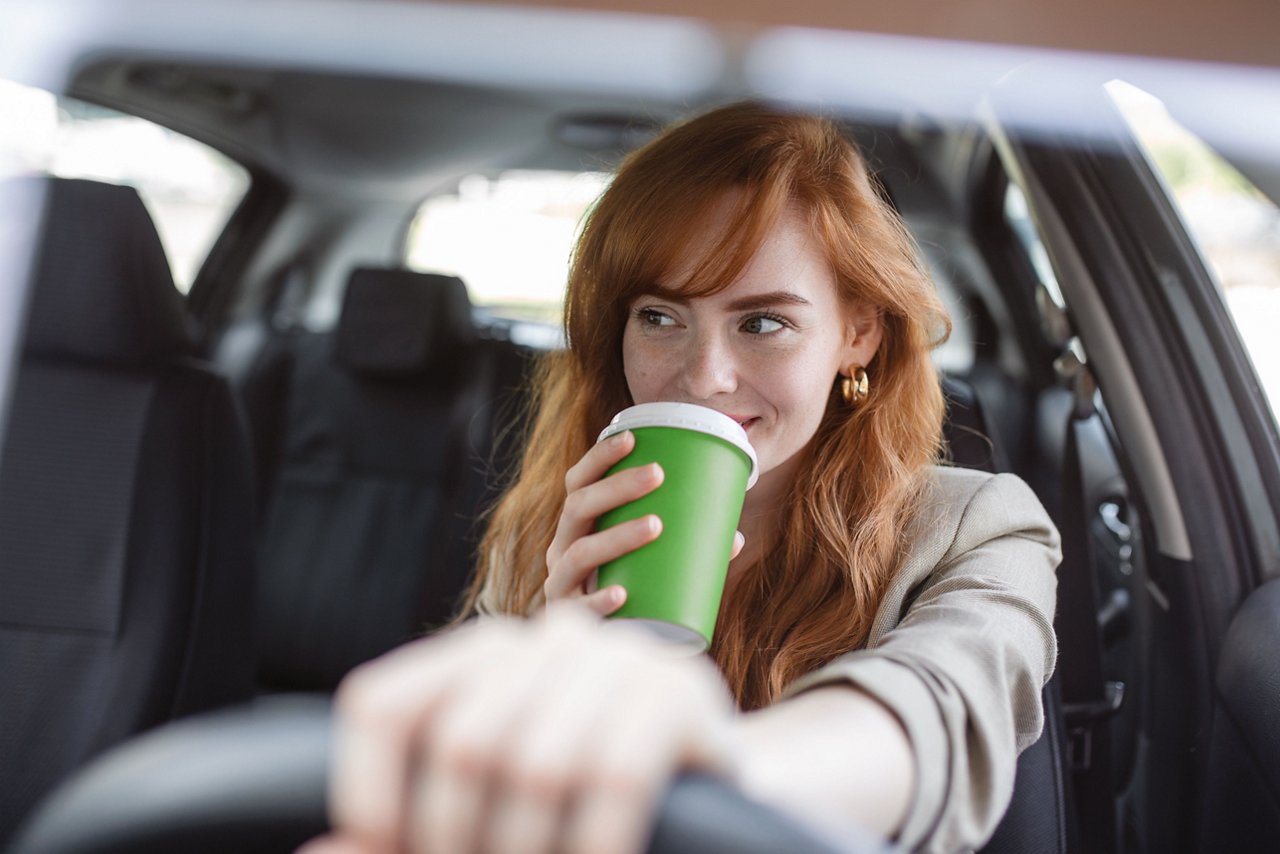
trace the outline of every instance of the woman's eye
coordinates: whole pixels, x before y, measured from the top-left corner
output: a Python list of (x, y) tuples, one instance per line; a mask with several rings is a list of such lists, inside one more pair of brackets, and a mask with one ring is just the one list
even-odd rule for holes
[(655, 327), (674, 325), (674, 320), (669, 316), (660, 311), (650, 308), (636, 309), (635, 314), (640, 321), (645, 325)]
[(766, 315), (756, 315), (745, 320), (742, 326), (743, 331), (752, 334), (767, 334), (775, 332), (785, 328), (785, 324), (781, 319)]

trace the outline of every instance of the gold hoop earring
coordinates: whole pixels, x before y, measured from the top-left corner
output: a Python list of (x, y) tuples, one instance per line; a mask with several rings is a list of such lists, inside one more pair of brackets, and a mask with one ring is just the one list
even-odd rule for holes
[(860, 365), (850, 365), (850, 376), (842, 376), (840, 382), (840, 391), (842, 400), (846, 406), (856, 406), (865, 401), (869, 393), (869, 380), (866, 370)]

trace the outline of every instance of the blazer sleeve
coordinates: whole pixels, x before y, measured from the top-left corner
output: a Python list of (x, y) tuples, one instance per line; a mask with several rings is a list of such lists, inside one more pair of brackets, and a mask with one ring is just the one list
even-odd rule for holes
[(1055, 570), (1061, 556), (1058, 534), (1033, 492), (1015, 475), (988, 477), (925, 538), (938, 541), (924, 548), (930, 559), (941, 552), (941, 558), (920, 573), (900, 573), (894, 584), (910, 585), (910, 590), (890, 590), (887, 601), (900, 596), (901, 619), (865, 648), (841, 657), (790, 685), (788, 695), (823, 685), (847, 682), (879, 700), (899, 718), (911, 741), (916, 763), (916, 794), (897, 841), (907, 850), (946, 852), (976, 848), (989, 839), (1010, 801), (1018, 753), (1037, 739), (1043, 726), (1041, 689), (1053, 671), (1057, 645), (1052, 625), (1056, 591)]

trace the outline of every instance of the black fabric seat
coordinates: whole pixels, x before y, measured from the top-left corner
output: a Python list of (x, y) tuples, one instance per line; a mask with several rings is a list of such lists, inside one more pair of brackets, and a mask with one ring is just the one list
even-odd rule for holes
[(1042, 736), (1019, 756), (1012, 799), (1009, 807), (991, 839), (981, 850), (983, 854), (1042, 854), (1064, 854), (1078, 850), (1078, 831), (1074, 823), (1075, 811), (1068, 784), (1067, 737), (1058, 686), (1059, 678), (1055, 673), (1043, 691), (1045, 722)]
[(1003, 451), (992, 439), (990, 425), (974, 388), (966, 381), (954, 376), (944, 375), (940, 378), (947, 409), (947, 417), (944, 427), (944, 432), (949, 460), (956, 465), (995, 473), (1009, 470), (1008, 463)]
[(0, 847), (38, 797), (85, 760), (125, 737), (172, 718), (242, 699), (253, 691), (252, 601), (254, 566), (249, 455), (241, 414), (224, 378), (193, 358), (185, 312), (154, 227), (132, 188), (48, 178), (46, 222), (34, 273), (28, 322), (0, 465), (0, 790)]
[[(982, 850), (983, 854), (1064, 854), (1073, 848), (1075, 837), (1066, 771), (1066, 744), (1062, 708), (1055, 675), (1042, 691), (1046, 725), (1041, 737), (1019, 756), (1012, 801), (993, 837)], [(1007, 465), (1001, 448), (990, 439), (990, 428), (976, 392), (964, 379), (944, 375), (942, 385), (948, 408), (944, 430), (951, 461), (957, 465), (993, 472), (1007, 471)]]
[(351, 274), (337, 330), (331, 333), (297, 333), (271, 345), (246, 382), (247, 399), (280, 406), (280, 412), (252, 411), (271, 497), (262, 556), (261, 681), (267, 689), (332, 690), (351, 667), (441, 625), (451, 617), (470, 574), (477, 519), (505, 465), (505, 453), (495, 445), (494, 432), (510, 423), (529, 354), (508, 342), (483, 339), (476, 334), (464, 285), (455, 277), (367, 267)]

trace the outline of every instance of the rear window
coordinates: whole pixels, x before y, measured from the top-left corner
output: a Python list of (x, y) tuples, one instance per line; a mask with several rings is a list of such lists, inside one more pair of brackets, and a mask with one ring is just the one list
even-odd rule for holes
[(586, 212), (609, 184), (610, 173), (513, 170), (494, 175), (473, 174), (460, 179), (455, 192), (433, 196), (421, 206), (410, 227), (406, 248), (406, 265), (412, 269), (457, 275), (465, 282), (473, 303), (497, 317), (559, 325), (571, 253)]
[(246, 169), (210, 147), (144, 119), (0, 79), (0, 179), (23, 174), (46, 174), (134, 186), (155, 222), (178, 288), (185, 293), (237, 204), (248, 190), (250, 179)]

